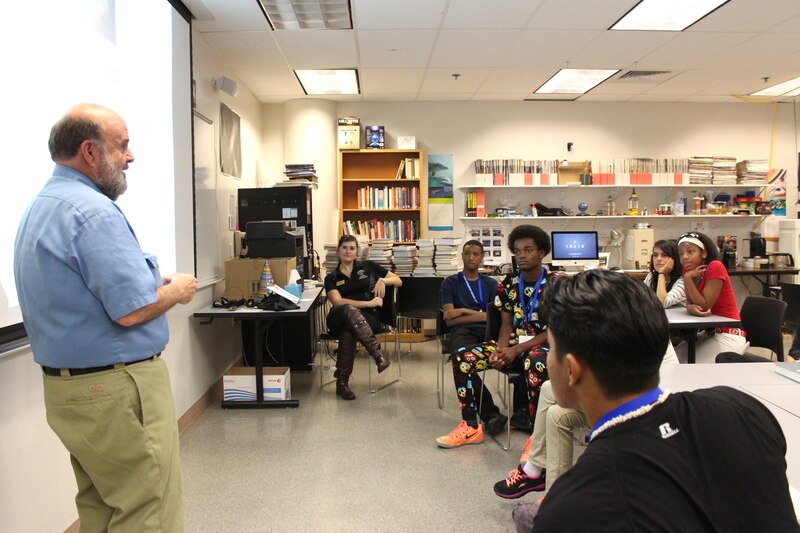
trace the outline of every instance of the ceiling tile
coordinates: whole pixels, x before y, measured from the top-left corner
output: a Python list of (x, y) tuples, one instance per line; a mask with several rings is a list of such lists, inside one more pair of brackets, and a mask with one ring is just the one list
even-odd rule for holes
[(766, 31), (790, 18), (800, 15), (800, 2), (792, 0), (732, 0), (686, 30), (689, 31), (710, 31), (729, 32), (733, 31), (756, 32)]
[(553, 73), (552, 69), (546, 68), (507, 68), (503, 69), (493, 69), (490, 74), (484, 81), (479, 88), (479, 94), (487, 93), (498, 94), (510, 93), (517, 94), (521, 92), (527, 94), (535, 90), (543, 84), (551, 77)]
[(352, 68), (357, 66), (357, 61), (355, 31), (351, 30), (302, 30), (300, 31), (284, 31), (274, 32), (275, 39), (292, 69), (317, 69)]
[(489, 67), (496, 66), (497, 58), (503, 56), (512, 44), (520, 30), (512, 30), (489, 29), (485, 30), (441, 30), (430, 61), (430, 67), (448, 67), (453, 66), (476, 67)]
[(530, 91), (526, 92), (500, 93), (477, 93), (473, 95), (472, 100), (481, 101), (523, 101)]
[(355, 29), (413, 29), (436, 28), (440, 26), (447, 0), (351, 0)]
[(537, 12), (529, 24), (528, 28), (546, 29), (553, 30), (557, 29), (578, 30), (606, 30), (636, 4), (638, 0), (547, 0)]
[(417, 98), (418, 101), (467, 101), (472, 99), (473, 95), (472, 93), (420, 93)]
[(674, 33), (664, 32), (630, 32), (604, 31), (587, 46), (577, 53), (573, 54), (570, 60), (570, 66), (574, 68), (623, 68), (633, 64), (645, 55), (664, 45), (675, 37)]
[(299, 96), (305, 95), (298, 80), (292, 71), (287, 69), (242, 69), (235, 72), (237, 76), (246, 87), (255, 95), (279, 95), (281, 94)]
[(788, 34), (773, 34), (761, 33), (721, 53), (698, 65), (699, 68), (730, 68), (752, 70), (750, 69), (777, 67), (784, 68), (796, 68), (798, 64), (794, 60), (794, 55), (800, 48), (800, 41)]
[(484, 0), (459, 0), (450, 2), (441, 28), (474, 28), (485, 29), (498, 28), (502, 29), (515, 28), (524, 28), (529, 20), (540, 6), (544, 0), (494, 0), (489, 4)]
[(376, 93), (412, 93), (416, 94), (419, 90), (425, 74), (425, 69), (420, 68), (418, 69), (359, 69), (359, 78), (362, 92), (371, 94)]
[(197, 20), (192, 22), (192, 27), (203, 33), (208, 32), (231, 31), (245, 31), (270, 30), (269, 25), (260, 8), (255, 0), (246, 1), (214, 0), (203, 0), (199, 2), (195, 0), (186, 0), (190, 3), (196, 2), (205, 6), (206, 10), (215, 18), (211, 21), (205, 21)]
[(248, 31), (246, 32), (224, 32), (208, 33), (201, 35), (207, 44), (219, 54), (227, 65), (235, 69), (259, 67), (270, 68), (286, 68), (287, 64), (273, 38), (273, 31), (262, 31), (256, 32)]
[(358, 47), (360, 54), (360, 67), (376, 67), (381, 68), (404, 67), (427, 67), (437, 35), (437, 30), (357, 30)]
[(574, 56), (579, 53), (602, 33), (598, 31), (575, 31), (537, 30), (527, 29), (520, 32), (516, 37), (512, 45), (502, 54), (495, 56), (494, 61), (494, 66), (503, 67), (527, 67), (548, 68), (552, 69), (554, 73), (557, 69), (565, 67), (567, 62), (571, 61)]
[(460, 75), (456, 80), (452, 75), (452, 69), (428, 69), (427, 73), (423, 81), (420, 92), (423, 93), (446, 93), (450, 92), (454, 93), (469, 94), (475, 93), (490, 73), (492, 69), (484, 68), (480, 68), (472, 69), (459, 69)]
[(663, 70), (680, 69), (687, 70), (723, 52), (731, 47), (739, 44), (752, 37), (752, 34), (744, 33), (681, 32), (662, 46), (639, 59), (636, 69), (656, 69)]

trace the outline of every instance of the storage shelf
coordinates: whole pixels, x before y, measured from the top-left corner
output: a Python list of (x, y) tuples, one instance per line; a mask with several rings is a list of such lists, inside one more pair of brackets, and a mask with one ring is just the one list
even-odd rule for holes
[(727, 214), (723, 215), (617, 215), (611, 216), (603, 215), (599, 216), (595, 215), (588, 215), (582, 216), (578, 215), (566, 216), (541, 216), (537, 217), (527, 216), (491, 217), (458, 217), (462, 221), (494, 221), (517, 220), (555, 221), (560, 220), (615, 219), (670, 219), (709, 218), (719, 218), (749, 220), (766, 218), (766, 215), (734, 215)]
[(403, 179), (391, 178), (371, 178), (368, 177), (364, 178), (355, 179), (351, 178), (342, 180), (343, 183), (361, 183), (366, 181), (371, 182), (388, 182), (400, 184), (401, 183), (419, 183), (420, 179), (413, 178), (411, 179), (401, 178)]
[(344, 212), (354, 213), (363, 212), (367, 212), (371, 213), (376, 212), (403, 212), (410, 213), (419, 212), (422, 210), (418, 208), (394, 208), (390, 209), (388, 208), (376, 209), (354, 208), (347, 208), (341, 210)]
[(644, 189), (651, 188), (657, 189), (674, 188), (701, 188), (705, 189), (712, 188), (738, 188), (742, 189), (755, 188), (764, 188), (769, 184), (763, 183), (758, 184), (731, 184), (727, 185), (719, 184), (678, 184), (656, 185), (623, 185), (619, 184), (607, 185), (585, 185), (575, 184), (569, 185), (565, 184), (551, 185), (463, 185), (458, 187), (459, 190), (490, 189), (577, 189), (599, 189), (603, 188), (607, 189), (618, 188), (640, 188)]

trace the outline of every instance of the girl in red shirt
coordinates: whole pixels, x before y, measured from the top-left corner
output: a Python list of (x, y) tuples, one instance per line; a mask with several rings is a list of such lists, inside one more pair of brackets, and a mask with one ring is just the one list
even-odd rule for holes
[[(682, 235), (677, 242), (681, 262), (683, 266), (683, 276), (687, 300), (686, 308), (689, 313), (698, 316), (717, 315), (739, 320), (740, 317), (731, 282), (726, 269), (719, 259), (719, 250), (709, 237), (700, 232), (690, 232)], [(745, 332), (739, 328), (717, 327), (713, 335), (702, 334), (698, 336), (696, 348), (696, 363), (712, 363), (718, 353), (727, 351), (742, 354), (747, 347)], [(685, 355), (685, 345), (680, 345), (676, 350), (680, 357)]]

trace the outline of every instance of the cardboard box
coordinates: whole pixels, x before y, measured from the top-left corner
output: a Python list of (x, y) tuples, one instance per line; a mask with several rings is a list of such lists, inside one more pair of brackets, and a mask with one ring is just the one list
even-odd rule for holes
[[(223, 377), (224, 401), (252, 401), (256, 400), (255, 375), (255, 368), (249, 367), (232, 367)], [(263, 367), (263, 392), (264, 400), (287, 400), (291, 398), (290, 371), (288, 367)]]
[[(225, 262), (225, 273), (226, 285), (224, 294), (227, 299), (245, 299), (254, 298), (257, 294), (265, 259), (232, 259)], [(296, 268), (296, 258), (273, 258), (269, 259), (270, 270), (275, 284), (282, 287), (288, 283), (288, 279), (292, 269)]]
[(588, 160), (583, 162), (568, 162), (567, 164), (563, 164), (558, 167), (558, 183), (559, 185), (571, 183), (581, 183), (581, 174), (591, 174), (591, 164)]

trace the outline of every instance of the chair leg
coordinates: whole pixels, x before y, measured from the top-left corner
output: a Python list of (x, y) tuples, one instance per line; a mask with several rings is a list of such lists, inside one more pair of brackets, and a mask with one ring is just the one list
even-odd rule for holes
[[(396, 333), (395, 338), (395, 365), (397, 369), (397, 377), (386, 383), (375, 388), (372, 387), (372, 382), (371, 378), (373, 365), (370, 363), (368, 366), (368, 386), (370, 393), (375, 393), (388, 387), (397, 382), (401, 381), (402, 377), (401, 362), (398, 348), (399, 346), (399, 338)], [(387, 342), (387, 338), (388, 332), (383, 334), (384, 336), (382, 344), (385, 346)]]
[(323, 354), (321, 350), (317, 353), (319, 360), (318, 364), (319, 368), (319, 374), (320, 390), (329, 385), (337, 380), (333, 379), (328, 381), (324, 381), (324, 373), (334, 371), (335, 367), (325, 364), (324, 357), (326, 357), (329, 359), (333, 359), (330, 350), (330, 340), (325, 340), (325, 354)]
[[(509, 451), (511, 448), (511, 428), (512, 406), (513, 402), (509, 400), (506, 405), (507, 413), (507, 442), (506, 446), (501, 446), (504, 451)], [(510, 382), (509, 375), (505, 373), (505, 397), (510, 398)]]

